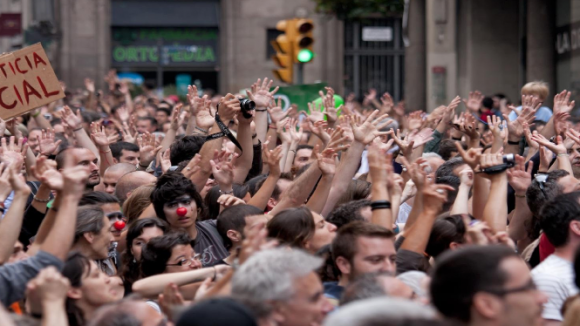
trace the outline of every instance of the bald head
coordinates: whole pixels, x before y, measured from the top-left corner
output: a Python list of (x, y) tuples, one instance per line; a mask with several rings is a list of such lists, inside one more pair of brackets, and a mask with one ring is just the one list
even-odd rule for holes
[(121, 204), (127, 199), (132, 191), (141, 186), (154, 183), (157, 181), (157, 178), (151, 174), (143, 171), (135, 171), (126, 174), (121, 177), (117, 183), (115, 190), (115, 195), (121, 202)]
[(103, 184), (105, 188), (105, 192), (110, 193), (108, 194), (114, 195), (117, 183), (122, 176), (128, 173), (136, 171), (136, 166), (132, 164), (128, 163), (119, 163), (113, 165), (106, 169), (103, 178)]
[(118, 303), (104, 306), (97, 310), (88, 325), (91, 326), (127, 325), (156, 326), (161, 324), (164, 317), (148, 304), (144, 302), (131, 299), (126, 299)]

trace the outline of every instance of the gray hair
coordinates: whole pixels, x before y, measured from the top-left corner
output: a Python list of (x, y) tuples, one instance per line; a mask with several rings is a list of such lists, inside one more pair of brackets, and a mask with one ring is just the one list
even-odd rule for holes
[(322, 326), (361, 326), (382, 321), (382, 325), (386, 325), (385, 320), (395, 321), (408, 318), (419, 319), (432, 319), (436, 316), (435, 312), (431, 307), (425, 306), (415, 302), (399, 298), (387, 297), (381, 297), (362, 300), (351, 303), (341, 307), (338, 311), (329, 315)]
[(341, 306), (355, 301), (372, 298), (386, 296), (388, 295), (383, 286), (379, 282), (379, 277), (385, 276), (390, 277), (394, 277), (393, 273), (386, 272), (384, 273), (368, 273), (359, 277), (353, 282), (346, 287), (340, 300), (340, 304)]
[(421, 284), (425, 278), (429, 277), (426, 273), (419, 271), (409, 271), (398, 275), (397, 278), (411, 288), (419, 297), (423, 298), (427, 298), (428, 296), (427, 290), (421, 286)]
[(251, 309), (258, 318), (268, 316), (274, 308), (268, 303), (274, 301), (287, 301), (294, 295), (294, 281), (299, 278), (303, 277), (319, 268), (324, 261), (301, 250), (284, 248), (278, 248), (259, 252), (249, 258), (235, 273), (232, 279), (232, 294), (234, 298), (238, 299)]
[(426, 159), (433, 158), (437, 158), (443, 160), (443, 158), (438, 153), (432, 152), (427, 152), (429, 153), (424, 153), (422, 154), (422, 158)]
[(75, 232), (74, 243), (75, 243), (86, 233), (99, 234), (104, 226), (104, 211), (99, 207), (94, 205), (80, 206), (77, 211), (77, 215)]

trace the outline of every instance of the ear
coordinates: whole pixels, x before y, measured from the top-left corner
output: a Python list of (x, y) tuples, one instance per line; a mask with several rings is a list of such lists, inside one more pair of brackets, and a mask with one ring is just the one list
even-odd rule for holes
[(267, 206), (270, 210), (271, 209), (277, 205), (278, 201), (273, 198), (269, 198), (268, 203), (267, 201)]
[(226, 234), (229, 239), (233, 242), (237, 243), (241, 242), (242, 238), (242, 236), (240, 232), (233, 230), (228, 230)]
[(580, 221), (571, 221), (570, 224), (569, 228), (572, 233), (577, 237), (580, 237)]
[(455, 250), (459, 248), (460, 248), (461, 244), (460, 244), (456, 242), (451, 242), (449, 246), (449, 247), (451, 250)]
[(91, 232), (85, 232), (84, 234), (83, 232), (83, 237), (88, 243), (92, 244), (94, 240), (95, 237), (93, 233)]
[(286, 310), (284, 305), (277, 303), (273, 303), (271, 302), (268, 304), (272, 305), (273, 308), (269, 318), (273, 320), (275, 325), (279, 325), (285, 322), (285, 314)]
[(474, 295), (473, 300), (472, 309), (484, 318), (487, 319), (497, 319), (503, 308), (503, 304), (499, 298), (491, 294), (482, 292), (479, 292)]
[(352, 267), (350, 262), (345, 258), (341, 256), (337, 257), (335, 262), (342, 275), (348, 275), (352, 274)]
[(115, 164), (119, 163), (117, 159), (113, 157), (113, 164)]
[(71, 287), (67, 292), (67, 297), (68, 297), (72, 299), (77, 299), (77, 300), (82, 298), (82, 290), (81, 292), (80, 288), (75, 288)]

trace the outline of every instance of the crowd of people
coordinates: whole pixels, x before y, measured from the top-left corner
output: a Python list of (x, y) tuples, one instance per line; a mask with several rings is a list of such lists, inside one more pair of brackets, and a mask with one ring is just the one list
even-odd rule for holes
[(284, 326), (473, 325), (578, 325), (580, 321), (580, 180), (580, 120), (573, 115), (574, 103), (566, 90), (555, 95), (552, 108), (542, 106), (549, 96), (548, 84), (534, 81), (523, 86), (518, 108), (502, 94), (486, 96), (476, 91), (428, 113), (405, 107), (405, 103), (371, 90), (359, 101), (351, 94), (338, 106), (333, 88), (320, 90), (320, 105), (284, 108), (271, 79), (258, 80), (243, 94), (219, 95), (190, 86), (186, 99), (173, 95), (160, 99), (153, 90), (117, 79), (114, 70), (105, 77), (107, 90), (96, 90), (93, 81), (87, 79), (83, 90), (65, 90), (65, 98), (10, 120), (0, 120), (0, 288), (0, 324), (4, 326), (31, 325), (87, 326), (234, 325)]

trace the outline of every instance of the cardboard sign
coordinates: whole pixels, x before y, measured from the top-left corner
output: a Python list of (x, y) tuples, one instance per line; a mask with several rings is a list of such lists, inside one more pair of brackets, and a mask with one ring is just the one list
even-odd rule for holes
[(0, 117), (5, 120), (17, 116), (64, 97), (64, 93), (41, 44), (39, 43), (11, 53), (0, 55)]

